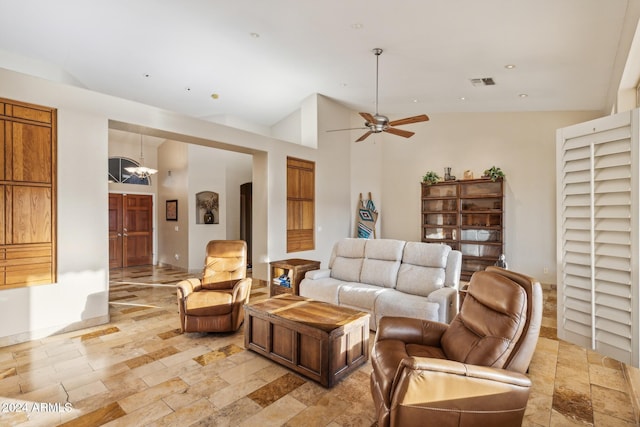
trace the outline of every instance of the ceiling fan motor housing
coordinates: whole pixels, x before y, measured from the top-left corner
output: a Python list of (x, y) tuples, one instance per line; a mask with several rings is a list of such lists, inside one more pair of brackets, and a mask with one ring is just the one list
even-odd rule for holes
[(389, 125), (389, 120), (387, 116), (377, 114), (373, 116), (375, 121), (373, 122), (366, 121), (365, 126), (369, 128), (371, 132), (378, 133), (382, 132), (387, 129)]

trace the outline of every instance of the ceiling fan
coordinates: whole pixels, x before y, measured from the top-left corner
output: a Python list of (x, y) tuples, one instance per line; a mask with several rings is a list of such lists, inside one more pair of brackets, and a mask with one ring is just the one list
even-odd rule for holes
[(380, 48), (374, 48), (372, 51), (376, 57), (376, 87), (375, 110), (375, 115), (363, 112), (358, 113), (366, 120), (364, 126), (360, 128), (353, 128), (330, 130), (327, 132), (361, 129), (367, 129), (369, 130), (354, 142), (362, 141), (372, 134), (376, 133), (385, 132), (408, 138), (414, 135), (414, 132), (404, 130), (393, 127), (420, 122), (428, 121), (429, 117), (425, 114), (392, 121), (387, 117), (378, 113), (378, 86), (379, 80), (378, 76), (379, 60), (379, 56), (384, 51)]

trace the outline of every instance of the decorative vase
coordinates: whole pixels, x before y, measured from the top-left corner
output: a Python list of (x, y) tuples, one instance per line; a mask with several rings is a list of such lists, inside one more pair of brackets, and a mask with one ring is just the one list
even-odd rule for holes
[(204, 215), (204, 223), (207, 224), (213, 224), (214, 222), (214, 216), (212, 212), (211, 211), (207, 211)]

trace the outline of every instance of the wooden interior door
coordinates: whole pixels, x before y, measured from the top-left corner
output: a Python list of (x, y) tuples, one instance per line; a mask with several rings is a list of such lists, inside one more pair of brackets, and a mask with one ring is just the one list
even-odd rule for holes
[(127, 267), (152, 264), (153, 244), (153, 232), (152, 223), (153, 201), (151, 195), (109, 194), (109, 236), (110, 258), (110, 268)]
[(241, 202), (240, 211), (240, 239), (245, 241), (247, 244), (247, 264), (249, 268), (252, 264), (252, 256), (251, 258), (252, 250), (252, 183), (251, 182), (240, 185), (240, 198)]
[(109, 193), (109, 200), (108, 212), (109, 218), (109, 268), (123, 268), (123, 211), (122, 207), (123, 199), (123, 194), (113, 194)]

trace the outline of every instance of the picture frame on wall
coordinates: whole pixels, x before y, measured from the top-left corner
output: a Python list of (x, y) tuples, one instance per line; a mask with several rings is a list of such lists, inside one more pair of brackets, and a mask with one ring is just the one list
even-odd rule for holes
[(167, 200), (166, 203), (166, 220), (169, 221), (177, 221), (178, 219), (178, 201), (176, 200)]

